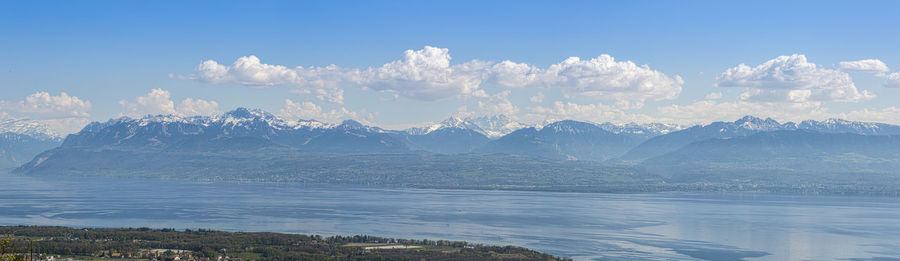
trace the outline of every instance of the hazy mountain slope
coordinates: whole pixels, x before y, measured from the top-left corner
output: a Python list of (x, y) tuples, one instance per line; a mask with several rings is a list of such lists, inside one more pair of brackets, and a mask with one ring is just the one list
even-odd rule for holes
[(449, 128), (441, 128), (427, 133), (423, 135), (413, 135), (402, 133), (394, 136), (404, 140), (411, 149), (420, 150), (437, 153), (450, 154), (469, 153), (490, 141), (490, 139), (481, 133), (468, 129), (451, 127)]
[(586, 160), (606, 160), (620, 155), (642, 140), (640, 136), (613, 133), (591, 123), (567, 120), (549, 124), (538, 130), (534, 128), (521, 129), (491, 142), (476, 151), (482, 153), (496, 153), (538, 156), (557, 159)]
[(655, 184), (660, 181), (656, 178), (637, 174), (632, 167), (609, 165), (587, 161), (558, 161), (544, 158), (508, 155), (449, 155), (421, 153), (417, 154), (345, 154), (304, 152), (282, 147), (278, 148), (269, 147), (247, 153), (243, 151), (208, 152), (164, 152), (131, 150), (68, 148), (58, 148), (43, 153), (16, 171), (26, 175), (102, 176), (115, 177), (204, 180), (255, 181), (402, 186), (414, 185), (419, 186), (581, 186), (628, 183)]
[(651, 138), (634, 148), (621, 158), (628, 161), (639, 161), (668, 153), (694, 142), (710, 139), (724, 138), (744, 136), (767, 131), (792, 130), (806, 130), (824, 133), (848, 133), (864, 135), (900, 135), (900, 126), (878, 123), (857, 122), (835, 119), (820, 121), (807, 120), (797, 124), (792, 122), (780, 123), (771, 119), (762, 119), (750, 116), (746, 116), (733, 122), (714, 122), (707, 125), (700, 125), (658, 136)]
[(892, 176), (900, 176), (900, 136), (871, 136), (847, 133), (823, 133), (804, 130), (763, 132), (746, 136), (718, 139), (711, 139), (692, 143), (677, 150), (645, 161), (642, 165), (648, 171), (668, 177), (675, 181), (687, 182), (704, 181), (728, 181), (746, 179), (762, 182), (779, 182), (807, 178), (806, 182), (813, 181), (828, 182), (832, 179), (842, 182), (851, 182), (855, 179), (880, 177), (885, 175)]
[(61, 141), (57, 138), (48, 138), (45, 136), (39, 137), (33, 137), (28, 135), (9, 132), (0, 133), (0, 171), (6, 171), (17, 167), (31, 160), (36, 155), (46, 150), (59, 146)]

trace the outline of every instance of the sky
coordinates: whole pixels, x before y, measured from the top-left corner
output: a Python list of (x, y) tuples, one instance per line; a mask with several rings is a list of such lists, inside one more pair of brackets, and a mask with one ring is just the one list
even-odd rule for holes
[(399, 129), (442, 120), (452, 116), (471, 117), (505, 114), (526, 124), (568, 119), (594, 122), (699, 124), (751, 115), (785, 121), (834, 118), (900, 124), (900, 21), (898, 1), (248, 1), (0, 1), (0, 119), (33, 119), (64, 133), (76, 132), (87, 122), (152, 114), (215, 115), (240, 107), (259, 108), (288, 119), (312, 119), (334, 123), (351, 118), (371, 125)]

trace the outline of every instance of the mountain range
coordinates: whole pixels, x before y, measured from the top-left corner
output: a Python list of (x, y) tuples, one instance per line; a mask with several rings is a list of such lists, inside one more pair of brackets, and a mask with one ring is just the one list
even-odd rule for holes
[[(582, 161), (599, 163), (582, 171), (618, 166), (634, 166), (634, 171), (614, 171), (622, 177), (655, 176), (671, 182), (732, 181), (739, 178), (761, 181), (763, 173), (800, 176), (812, 173), (868, 173), (872, 175), (889, 175), (898, 167), (900, 126), (839, 120), (785, 122), (747, 116), (732, 122), (718, 122), (681, 129), (677, 126), (662, 124), (599, 124), (569, 120), (558, 121), (539, 126), (527, 126), (503, 116), (472, 118), (452, 117), (439, 123), (405, 130), (388, 130), (349, 120), (336, 125), (310, 120), (286, 120), (261, 110), (239, 108), (218, 116), (206, 117), (149, 116), (138, 119), (124, 117), (87, 125), (79, 132), (68, 136), (60, 143), (59, 138), (40, 139), (30, 136), (23, 130), (3, 136), (3, 151), (8, 166), (22, 165), (16, 171), (23, 173), (92, 173), (101, 167), (110, 172), (132, 172), (149, 160), (164, 162), (186, 172), (225, 168), (255, 173), (304, 171), (310, 167), (325, 172), (340, 167), (355, 166), (362, 169), (346, 169), (349, 176), (398, 171), (420, 172), (424, 175), (462, 175), (454, 172), (464, 163), (453, 161), (478, 162), (487, 167), (471, 170), (482, 173), (508, 172), (526, 165), (521, 160), (546, 162), (541, 165), (548, 169), (566, 169), (551, 162)], [(541, 170), (520, 170), (546, 176)]]

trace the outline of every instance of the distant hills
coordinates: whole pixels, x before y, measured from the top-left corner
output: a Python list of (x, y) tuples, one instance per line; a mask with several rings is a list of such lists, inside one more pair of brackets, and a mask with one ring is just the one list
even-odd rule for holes
[(651, 138), (623, 155), (622, 159), (632, 161), (642, 161), (657, 156), (672, 152), (691, 143), (711, 139), (719, 139), (745, 136), (762, 132), (790, 130), (807, 130), (812, 132), (831, 133), (849, 133), (863, 135), (900, 135), (900, 126), (886, 124), (857, 122), (835, 119), (820, 121), (807, 120), (798, 124), (793, 122), (781, 123), (769, 118), (763, 119), (750, 116), (746, 116), (733, 122), (715, 122), (705, 125), (699, 125)]
[(286, 120), (261, 110), (239, 108), (215, 117), (180, 117), (160, 115), (137, 119), (123, 118), (89, 124), (60, 143), (60, 138), (38, 138), (25, 134), (10, 133), (0, 137), (6, 167), (20, 166), (16, 172), (30, 174), (141, 173), (175, 178), (181, 173), (196, 178), (208, 174), (242, 178), (318, 181), (334, 179), (371, 184), (439, 181), (443, 184), (471, 185), (504, 184), (594, 185), (606, 182), (764, 182), (768, 183), (838, 181), (851, 185), (857, 179), (892, 180), (900, 176), (900, 145), (900, 126), (839, 120), (786, 122), (747, 116), (732, 122), (718, 122), (681, 129), (677, 126), (661, 124), (628, 125), (602, 124), (565, 120), (538, 126), (527, 126), (503, 116), (472, 118), (453, 117), (436, 124), (404, 130), (388, 130), (349, 120), (337, 125), (309, 120)]
[(567, 160), (588, 160), (603, 161), (620, 155), (644, 140), (648, 136), (626, 132), (614, 133), (591, 123), (566, 120), (549, 124), (538, 130), (532, 127), (518, 130), (491, 142), (477, 151), (483, 153), (520, 154)]
[(847, 184), (854, 184), (866, 180), (876, 180), (889, 181), (895, 179), (900, 168), (900, 135), (863, 135), (851, 133), (829, 133), (801, 129), (761, 132), (745, 136), (719, 139), (709, 139), (691, 143), (676, 150), (647, 160), (642, 164), (649, 172), (660, 175), (679, 182), (726, 182), (746, 179), (750, 179), (760, 182), (783, 182), (788, 179), (795, 183), (824, 182)]

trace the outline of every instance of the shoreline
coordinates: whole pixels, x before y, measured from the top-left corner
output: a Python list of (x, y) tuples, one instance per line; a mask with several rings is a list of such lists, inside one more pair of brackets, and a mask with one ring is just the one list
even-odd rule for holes
[(292, 260), (305, 259), (328, 260), (390, 259), (497, 260), (568, 260), (521, 247), (484, 245), (458, 241), (419, 239), (401, 239), (362, 235), (325, 237), (316, 235), (270, 232), (229, 232), (216, 230), (198, 229), (177, 230), (168, 228), (81, 228), (54, 226), (0, 226), (0, 240), (4, 241), (5, 246), (0, 255), (38, 258), (42, 260), (65, 258), (75, 258), (74, 260), (117, 259), (172, 259), (205, 261), (210, 260)]

